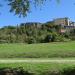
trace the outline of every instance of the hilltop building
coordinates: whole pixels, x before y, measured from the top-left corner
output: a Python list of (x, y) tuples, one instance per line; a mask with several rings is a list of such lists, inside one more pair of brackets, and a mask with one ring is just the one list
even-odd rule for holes
[(57, 25), (65, 25), (69, 26), (70, 24), (70, 19), (66, 17), (64, 18), (58, 18), (53, 20), (54, 24)]
[(21, 26), (24, 25), (26, 29), (27, 28), (31, 28), (29, 29), (38, 28), (38, 29), (42, 28), (43, 25), (43, 28), (46, 24), (55, 25), (56, 25), (60, 26), (59, 33), (71, 32), (70, 31), (70, 30), (75, 29), (75, 22), (71, 21), (68, 17), (63, 17), (65, 18), (57, 18), (51, 21), (49, 21), (45, 23), (33, 22), (22, 23)]
[(65, 17), (66, 18), (58, 18), (53, 20), (54, 24), (57, 25), (62, 25), (71, 26), (75, 26), (75, 22), (71, 21), (69, 18)]
[(58, 18), (53, 20), (53, 23), (56, 25), (60, 25), (61, 27), (59, 32), (61, 33), (70, 32), (70, 30), (75, 29), (75, 22), (72, 22), (69, 18), (65, 17), (66, 18)]
[(22, 25), (26, 27), (24, 28), (40, 28), (42, 24), (43, 23), (35, 22), (29, 22), (25, 23), (21, 23), (21, 27)]

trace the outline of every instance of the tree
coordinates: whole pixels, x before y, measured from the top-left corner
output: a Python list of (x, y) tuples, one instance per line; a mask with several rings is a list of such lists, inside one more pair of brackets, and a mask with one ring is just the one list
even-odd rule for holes
[[(47, 0), (5, 0), (7, 1), (9, 6), (10, 6), (10, 12), (15, 12), (15, 14), (21, 16), (19, 17), (23, 16), (23, 17), (27, 16), (27, 13), (30, 12), (31, 8), (31, 5), (38, 6), (45, 3), (45, 1), (49, 1)], [(61, 0), (56, 0), (58, 2)], [(0, 4), (0, 6), (1, 6), (1, 5)]]

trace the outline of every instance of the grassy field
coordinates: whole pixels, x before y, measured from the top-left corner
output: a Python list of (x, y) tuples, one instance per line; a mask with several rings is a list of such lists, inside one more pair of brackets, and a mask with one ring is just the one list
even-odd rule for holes
[(61, 58), (66, 58), (64, 57), (68, 58), (75, 57), (75, 41), (70, 41), (72, 42), (59, 42), (49, 43), (35, 44), (0, 44), (0, 58), (58, 58), (56, 57)]
[[(64, 69), (72, 68), (75, 67), (75, 64), (68, 63), (64, 64), (60, 64), (54, 63), (55, 64), (51, 63), (16, 63), (10, 64), (12, 63), (8, 64), (0, 64), (0, 68), (6, 68), (4, 67), (14, 68), (23, 67), (25, 71), (26, 70), (31, 72), (35, 72), (33, 73), (40, 75), (38, 73), (42, 73), (48, 71), (58, 71), (56, 72), (61, 71)], [(43, 74), (41, 74), (41, 75), (42, 75)]]

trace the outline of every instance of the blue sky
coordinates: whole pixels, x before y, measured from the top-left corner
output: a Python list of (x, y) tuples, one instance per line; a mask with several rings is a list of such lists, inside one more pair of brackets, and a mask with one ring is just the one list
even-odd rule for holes
[(16, 25), (21, 23), (32, 22), (45, 22), (53, 20), (55, 18), (65, 17), (69, 17), (72, 21), (75, 21), (75, 4), (74, 6), (75, 0), (61, 0), (60, 4), (57, 4), (55, 0), (47, 1), (42, 7), (40, 11), (40, 8), (36, 8), (32, 7), (31, 11), (32, 12), (28, 14), (27, 17), (23, 18), (19, 18), (18, 16), (14, 15), (14, 13), (10, 13), (9, 10), (9, 8), (3, 0), (0, 0), (2, 4), (3, 2), (4, 6), (2, 7), (0, 7), (0, 14), (1, 12), (0, 17), (0, 27), (2, 27), (8, 25)]

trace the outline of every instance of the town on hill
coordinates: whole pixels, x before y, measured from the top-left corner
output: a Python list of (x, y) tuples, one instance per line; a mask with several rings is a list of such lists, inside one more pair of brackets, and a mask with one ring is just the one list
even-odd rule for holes
[(40, 43), (55, 42), (64, 41), (75, 40), (75, 22), (70, 21), (70, 19), (66, 17), (64, 18), (57, 18), (52, 21), (49, 21), (45, 23), (32, 22), (24, 23), (19, 24), (21, 25), (13, 26), (14, 25), (10, 26), (11, 25), (7, 26), (0, 28), (0, 43), (29, 43), (27, 44), (36, 43)]

